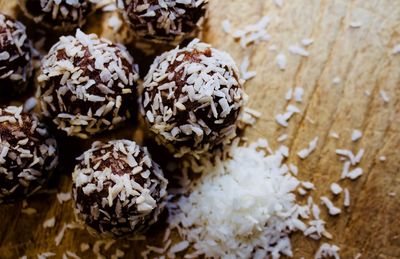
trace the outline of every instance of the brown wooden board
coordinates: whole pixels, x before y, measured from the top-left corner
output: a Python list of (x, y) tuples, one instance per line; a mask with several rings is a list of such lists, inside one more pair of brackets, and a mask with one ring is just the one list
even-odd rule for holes
[[(333, 235), (333, 240), (314, 241), (299, 234), (292, 235), (295, 258), (312, 258), (321, 242), (329, 242), (339, 245), (342, 258), (352, 258), (360, 252), (363, 258), (400, 258), (400, 153), (400, 54), (393, 54), (394, 45), (400, 44), (400, 1), (386, 0), (329, 0), (285, 1), (282, 7), (278, 7), (273, 0), (210, 0), (208, 17), (202, 39), (231, 54), (239, 65), (247, 54), (251, 62), (250, 70), (257, 70), (257, 76), (246, 83), (246, 90), (250, 97), (249, 106), (264, 113), (257, 124), (244, 132), (250, 141), (261, 137), (268, 139), (272, 147), (277, 148), (280, 144), (275, 140), (282, 134), (287, 133), (290, 137), (283, 143), (291, 149), (289, 160), (299, 167), (299, 179), (311, 181), (318, 187), (313, 192), (314, 198), (325, 194), (338, 204), (342, 204), (343, 194), (335, 199), (329, 189), (330, 184), (339, 180), (343, 164), (335, 153), (336, 148), (350, 149), (355, 152), (361, 148), (367, 150), (360, 165), (365, 173), (355, 181), (341, 181), (341, 186), (349, 188), (351, 196), (351, 205), (338, 216), (330, 218), (322, 208), (324, 218), (328, 219), (327, 228)], [(59, 141), (61, 146), (61, 165), (50, 183), (50, 192), (39, 194), (27, 200), (28, 206), (37, 209), (37, 214), (29, 215), (21, 213), (22, 203), (10, 205), (0, 205), (0, 258), (17, 258), (23, 255), (34, 258), (41, 252), (54, 252), (59, 259), (67, 249), (85, 258), (93, 258), (92, 248), (96, 240), (83, 230), (67, 230), (60, 245), (56, 246), (54, 239), (66, 223), (73, 222), (72, 201), (61, 204), (57, 201), (56, 193), (71, 191), (71, 173), (74, 163), (74, 158), (90, 145), (90, 141), (64, 139)], [(230, 36), (222, 31), (222, 21), (229, 18), (234, 28), (242, 28), (248, 24), (256, 22), (266, 14), (271, 20), (266, 31), (271, 35), (270, 41), (252, 45), (244, 49)], [(153, 57), (146, 57), (133, 49), (124, 32), (114, 33), (107, 25), (108, 18), (114, 14), (97, 12), (89, 17), (89, 23), (82, 29), (86, 32), (95, 32), (114, 41), (126, 43), (134, 56), (141, 60), (143, 75)], [(117, 240), (107, 252), (102, 246), (102, 254), (109, 257), (119, 248), (124, 251), (126, 258), (139, 258), (142, 248), (147, 244), (158, 245), (163, 228), (161, 223), (150, 231), (148, 241)], [(288, 103), (284, 98), (287, 90), (297, 86), (304, 87), (303, 102), (296, 104), (301, 110), (301, 115), (293, 116), (287, 129), (275, 123), (275, 115), (284, 112)], [(51, 32), (39, 34), (36, 29), (23, 15), (13, 0), (0, 0), (0, 11), (20, 19), (27, 25), (29, 33), (37, 40), (47, 34), (45, 49), (56, 41), (57, 35)], [(133, 138), (141, 143), (142, 134), (136, 131), (136, 127), (131, 125), (122, 130), (102, 135), (101, 139), (122, 137)], [(307, 58), (291, 54), (288, 50), (289, 46), (299, 44), (303, 38), (311, 38), (315, 41), (305, 49), (311, 54)], [(307, 145), (317, 135), (319, 139), (317, 150), (303, 161), (295, 154)], [(285, 53), (288, 64), (283, 72), (276, 64), (277, 53)], [(354, 128), (363, 131), (363, 137), (356, 142), (351, 142), (351, 134)], [(57, 219), (55, 227), (44, 229), (42, 223), (53, 216)], [(80, 252), (81, 242), (90, 244), (90, 251)], [(391, 99), (386, 104), (380, 95), (383, 89)], [(329, 136), (332, 130), (340, 135), (339, 140)], [(157, 158), (158, 148), (153, 147), (153, 155)], [(341, 78), (339, 83), (333, 83), (335, 77)], [(277, 51), (270, 50), (271, 45), (276, 45)], [(380, 161), (380, 156), (385, 156), (387, 161)], [(358, 22), (361, 27), (353, 27)]]

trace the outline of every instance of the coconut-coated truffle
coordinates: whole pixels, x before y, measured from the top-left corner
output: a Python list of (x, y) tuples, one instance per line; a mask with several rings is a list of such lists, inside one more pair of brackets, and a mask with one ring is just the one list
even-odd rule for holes
[(26, 33), (25, 26), (21, 23), (4, 14), (0, 13), (0, 93), (3, 95), (14, 95), (23, 92), (26, 88), (31, 78), (33, 69), (32, 62), (32, 47)]
[(157, 221), (159, 215), (165, 207), (167, 182), (160, 167), (152, 160), (146, 149), (129, 140), (116, 140), (106, 143), (94, 142), (91, 148), (85, 152), (78, 158), (79, 162), (76, 166), (73, 173), (73, 195), (75, 202), (75, 210), (77, 217), (86, 224), (90, 233), (106, 237), (117, 237), (129, 234), (141, 234), (150, 226)]
[(86, 138), (101, 131), (114, 129), (119, 123), (126, 120), (130, 115), (129, 108), (135, 106), (134, 102), (136, 87), (136, 82), (139, 77), (138, 68), (133, 59), (124, 46), (112, 43), (105, 39), (100, 39), (94, 34), (87, 35), (77, 29), (76, 36), (64, 36), (56, 43), (42, 60), (41, 73), (38, 78), (40, 89), (40, 101), (43, 114), (52, 120), (57, 127), (65, 132), (70, 136), (76, 136), (82, 138)]
[(75, 28), (83, 26), (86, 21), (86, 16), (93, 10), (94, 5), (91, 0), (18, 0), (19, 4), (25, 15), (31, 19), (36, 23), (42, 26), (53, 29), (65, 31), (71, 30)]
[(240, 82), (238, 69), (230, 56), (226, 53), (210, 47), (210, 45), (194, 40), (185, 48), (172, 50), (163, 54), (155, 59), (145, 79), (141, 102), (143, 115), (158, 142), (166, 146), (179, 157), (187, 153), (200, 154), (209, 150), (218, 145), (229, 143), (236, 134), (237, 119), (247, 97)]
[(7, 202), (25, 198), (39, 189), (45, 184), (58, 163), (57, 141), (51, 136), (46, 128), (38, 119), (36, 115), (22, 112), (22, 107), (9, 106), (4, 108), (0, 108), (0, 202)]
[(205, 16), (208, 0), (121, 0), (117, 0), (117, 5), (128, 23), (138, 37), (159, 42), (168, 42), (177, 45), (185, 39), (194, 37), (196, 33), (200, 30)]

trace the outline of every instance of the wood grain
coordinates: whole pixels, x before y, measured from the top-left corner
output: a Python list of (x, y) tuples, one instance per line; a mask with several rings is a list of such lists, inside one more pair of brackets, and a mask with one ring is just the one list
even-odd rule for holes
[[(352, 149), (356, 153), (361, 147), (367, 150), (360, 165), (364, 170), (364, 175), (355, 181), (340, 181), (341, 186), (349, 188), (351, 195), (351, 206), (336, 217), (329, 217), (323, 208), (323, 216), (327, 219), (327, 228), (334, 236), (333, 240), (314, 241), (296, 233), (292, 238), (296, 258), (312, 258), (322, 241), (339, 244), (342, 258), (353, 258), (359, 252), (363, 258), (400, 258), (400, 225), (397, 220), (400, 210), (400, 89), (400, 55), (392, 55), (393, 46), (400, 43), (400, 2), (389, 0), (331, 0), (285, 1), (282, 8), (277, 7), (272, 0), (234, 0), (226, 1), (210, 0), (209, 15), (203, 37), (204, 41), (230, 53), (239, 64), (247, 54), (251, 61), (250, 70), (257, 70), (257, 76), (246, 83), (246, 90), (250, 97), (249, 106), (262, 112), (263, 116), (254, 127), (247, 130), (245, 135), (250, 139), (267, 138), (274, 149), (280, 146), (276, 138), (285, 132), (290, 137), (285, 143), (291, 150), (289, 161), (295, 163), (300, 169), (299, 178), (315, 183), (317, 187), (312, 196), (317, 200), (322, 194), (332, 198), (336, 204), (341, 204), (344, 196), (333, 197), (329, 189), (330, 183), (339, 181), (343, 164), (335, 153), (336, 148)], [(64, 224), (73, 221), (71, 202), (59, 204), (54, 193), (71, 190), (70, 175), (73, 165), (73, 158), (91, 143), (67, 140), (62, 142), (62, 152), (70, 154), (65, 156), (62, 167), (51, 182), (50, 187), (55, 192), (36, 195), (28, 200), (29, 206), (37, 209), (38, 213), (29, 216), (21, 213), (22, 204), (0, 205), (0, 258), (16, 258), (23, 255), (34, 258), (38, 253), (50, 251), (57, 253), (57, 259), (68, 249), (85, 258), (93, 258), (91, 251), (83, 253), (78, 249), (82, 242), (93, 245), (96, 240), (82, 230), (67, 230), (61, 245), (55, 246), (54, 239)], [(272, 18), (267, 30), (271, 37), (271, 41), (256, 44), (244, 49), (230, 36), (222, 32), (221, 22), (228, 18), (235, 28), (241, 28), (260, 19), (264, 14)], [(284, 97), (288, 89), (300, 86), (305, 90), (302, 104), (297, 104), (302, 113), (293, 117), (288, 128), (281, 127), (275, 121), (275, 115), (284, 112), (288, 103)], [(121, 34), (113, 34), (104, 22), (111, 14), (95, 14), (90, 20), (90, 25), (83, 30), (97, 33), (116, 41), (121, 41), (130, 45)], [(139, 258), (141, 249), (147, 243), (143, 241), (118, 240), (108, 251), (101, 252), (109, 257), (119, 246), (127, 258)], [(311, 38), (315, 41), (307, 49), (310, 53), (310, 57), (301, 57), (289, 53), (288, 46), (300, 43), (303, 38)], [(319, 140), (317, 150), (305, 160), (300, 160), (295, 154), (317, 136)], [(0, 0), (0, 10), (15, 16), (22, 17), (12, 0)], [(286, 55), (288, 63), (284, 72), (278, 69), (275, 59), (277, 54), (282, 52)], [(151, 231), (147, 244), (154, 244), (161, 234), (162, 227), (158, 226)], [(117, 136), (133, 137), (134, 128), (129, 128), (102, 138), (109, 138)], [(357, 142), (351, 142), (351, 133), (354, 128), (363, 131), (363, 137)], [(55, 215), (57, 224), (54, 228), (44, 229), (42, 223)], [(390, 101), (386, 104), (379, 94), (382, 89), (390, 96)], [(341, 138), (336, 139), (329, 136), (331, 131), (337, 132)], [(349, 25), (353, 22), (360, 22), (362, 27), (354, 28)], [(342, 79), (339, 84), (332, 83), (335, 77)], [(277, 51), (268, 50), (271, 45), (277, 45)], [(380, 156), (386, 156), (386, 162), (379, 161)], [(148, 64), (151, 59), (147, 57), (144, 63)]]

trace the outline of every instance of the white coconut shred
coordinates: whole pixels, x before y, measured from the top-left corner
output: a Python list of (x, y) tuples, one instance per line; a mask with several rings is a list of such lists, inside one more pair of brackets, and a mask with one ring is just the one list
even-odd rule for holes
[[(230, 159), (219, 161), (189, 187), (189, 195), (180, 197), (177, 202), (171, 204), (169, 222), (170, 227), (177, 230), (183, 240), (190, 242), (185, 244), (185, 248), (189, 246), (195, 250), (184, 256), (188, 258), (192, 258), (202, 255), (215, 258), (265, 258), (269, 255), (273, 258), (278, 258), (282, 255), (293, 256), (289, 234), (294, 231), (301, 231), (308, 235), (318, 236), (325, 232), (323, 220), (317, 225), (312, 223), (312, 219), (319, 220), (312, 215), (312, 208), (317, 207), (310, 198), (306, 205), (297, 204), (295, 193), (301, 182), (289, 172), (288, 167), (283, 163), (284, 157), (279, 151), (268, 155), (264, 148), (265, 139), (247, 147), (237, 147), (232, 149)], [(306, 217), (309, 224), (305, 223)]]

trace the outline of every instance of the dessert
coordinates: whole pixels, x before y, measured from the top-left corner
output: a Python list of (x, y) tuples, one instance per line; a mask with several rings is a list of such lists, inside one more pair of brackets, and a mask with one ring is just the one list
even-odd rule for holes
[(4, 108), (0, 108), (0, 202), (7, 202), (25, 198), (40, 189), (46, 182), (57, 165), (58, 161), (57, 144), (55, 139), (51, 136), (46, 128), (38, 119), (36, 115), (26, 113), (22, 112), (22, 107), (10, 106)]
[(17, 94), (22, 92), (27, 89), (28, 83), (31, 78), (33, 69), (32, 60), (32, 48), (31, 43), (27, 37), (24, 25), (10, 17), (0, 13), (0, 89), (0, 93), (4, 96)]
[(210, 150), (217, 145), (229, 143), (236, 135), (236, 122), (247, 97), (240, 82), (238, 69), (230, 56), (226, 53), (213, 48), (207, 44), (194, 40), (185, 48), (172, 50), (163, 54), (155, 59), (145, 79), (141, 102), (142, 106), (142, 112), (151, 130), (154, 134), (158, 142), (166, 146), (179, 157), (187, 153), (200, 154)]
[(129, 108), (135, 106), (133, 101), (135, 96), (136, 82), (139, 77), (138, 68), (133, 59), (124, 46), (112, 43), (105, 39), (99, 38), (94, 34), (87, 35), (78, 29), (75, 36), (62, 36), (59, 42), (54, 45), (42, 61), (41, 73), (38, 78), (40, 89), (39, 94), (42, 112), (46, 117), (51, 119), (56, 126), (70, 136), (85, 138), (102, 131), (114, 129), (120, 123), (130, 117)]
[(78, 159), (79, 163), (75, 167), (73, 174), (73, 194), (77, 218), (83, 221), (87, 226), (90, 233), (106, 237), (114, 237), (142, 233), (150, 226), (157, 221), (159, 215), (165, 206), (167, 181), (164, 177), (160, 168), (150, 157), (146, 149), (139, 146), (134, 141), (124, 140), (117, 140), (106, 143), (94, 142), (92, 148), (83, 153)]

